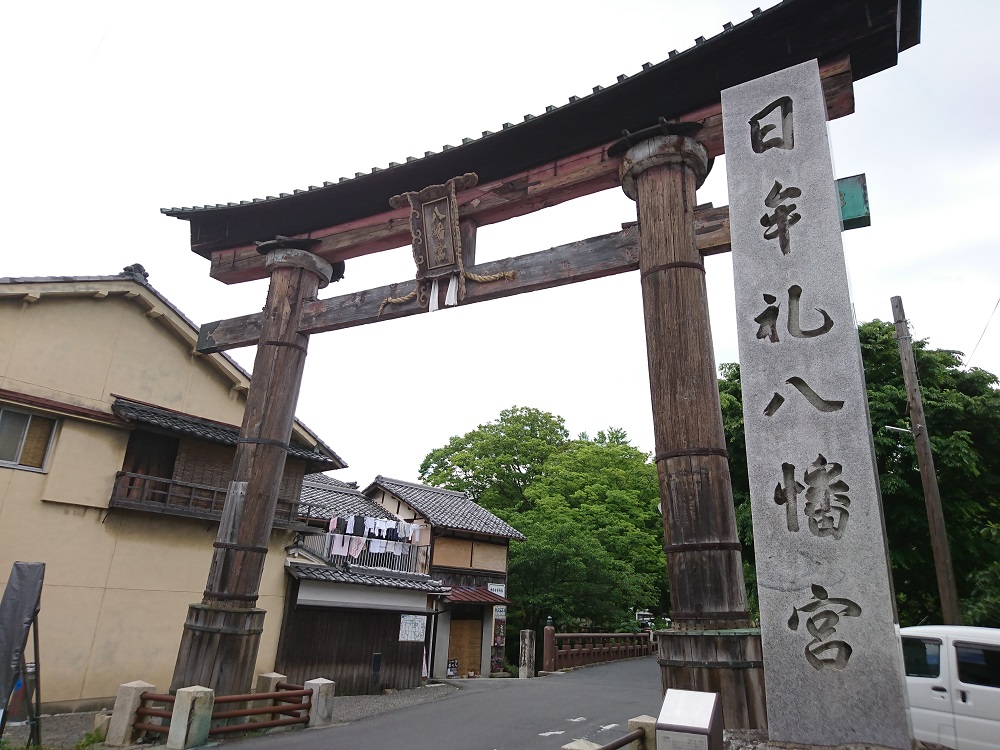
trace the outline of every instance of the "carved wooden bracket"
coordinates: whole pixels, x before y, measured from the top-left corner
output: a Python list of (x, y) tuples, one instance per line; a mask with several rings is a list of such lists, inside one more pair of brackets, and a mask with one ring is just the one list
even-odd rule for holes
[(478, 176), (474, 173), (468, 173), (441, 184), (427, 187), (422, 190), (394, 196), (389, 201), (391, 207), (396, 208), (410, 207), (410, 224), (413, 255), (417, 270), (417, 302), (420, 307), (436, 306), (436, 299), (433, 305), (431, 291), (435, 282), (444, 279), (455, 285), (456, 293), (448, 296), (456, 303), (464, 294), (464, 272), (458, 210), (456, 195), (457, 191), (469, 189), (477, 184)]

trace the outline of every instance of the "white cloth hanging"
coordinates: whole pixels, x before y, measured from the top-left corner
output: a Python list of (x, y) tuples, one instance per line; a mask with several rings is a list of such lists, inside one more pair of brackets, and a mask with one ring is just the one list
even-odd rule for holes
[(330, 556), (340, 556), (348, 554), (350, 538), (344, 535), (336, 534), (332, 538), (330, 552)]
[(438, 301), (439, 295), (439, 287), (438, 280), (434, 279), (432, 282), (429, 303), (429, 312), (433, 312), (439, 309)]
[(446, 293), (445, 304), (446, 307), (455, 306), (458, 304), (458, 300), (457, 296), (458, 292), (458, 280), (459, 278), (457, 274), (453, 274), (450, 278), (449, 285)]

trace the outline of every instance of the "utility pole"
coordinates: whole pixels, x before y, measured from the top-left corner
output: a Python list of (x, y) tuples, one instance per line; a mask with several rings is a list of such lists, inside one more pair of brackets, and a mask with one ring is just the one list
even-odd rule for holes
[(899, 347), (911, 425), (928, 517), (932, 548), (944, 624), (961, 624), (956, 586), (929, 437), (927, 431), (925, 418), (909, 330), (905, 318), (901, 297), (895, 295), (891, 300), (897, 342)]

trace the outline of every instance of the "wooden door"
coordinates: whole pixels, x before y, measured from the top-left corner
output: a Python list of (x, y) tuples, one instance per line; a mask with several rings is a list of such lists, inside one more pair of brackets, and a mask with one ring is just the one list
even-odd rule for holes
[(458, 676), (466, 676), (471, 671), (481, 675), (482, 665), (482, 621), (478, 619), (451, 620), (448, 656), (449, 660), (458, 659)]

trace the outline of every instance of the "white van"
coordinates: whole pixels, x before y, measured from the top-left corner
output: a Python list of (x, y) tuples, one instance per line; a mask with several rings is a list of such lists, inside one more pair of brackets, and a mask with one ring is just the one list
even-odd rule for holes
[(1000, 750), (1000, 629), (939, 625), (901, 628), (901, 634), (911, 718), (915, 739), (937, 743), (959, 750)]

